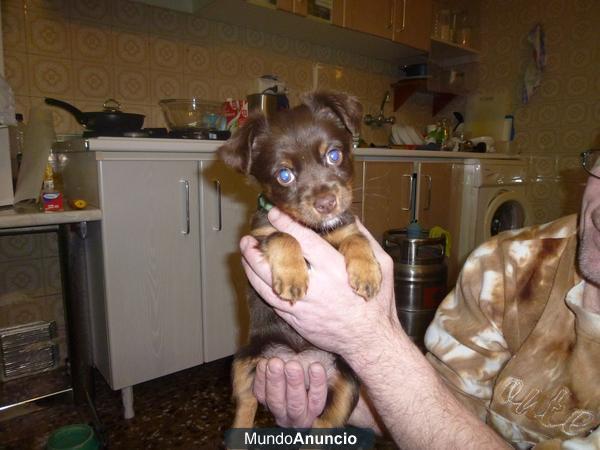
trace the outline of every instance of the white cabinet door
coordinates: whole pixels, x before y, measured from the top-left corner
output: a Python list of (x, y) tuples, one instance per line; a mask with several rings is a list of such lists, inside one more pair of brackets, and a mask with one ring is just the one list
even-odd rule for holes
[(99, 367), (114, 389), (129, 386), (203, 363), (202, 332), (201, 279), (199, 254), (198, 161), (100, 161), (102, 224), (105, 278), (106, 312), (110, 368)]
[(247, 338), (249, 318), (246, 297), (248, 283), (242, 268), (239, 247), (240, 238), (249, 232), (250, 219), (256, 208), (258, 190), (248, 182), (246, 178), (227, 167), (221, 161), (201, 161), (201, 185), (202, 199), (201, 205), (202, 227), (202, 258), (204, 334), (204, 354), (206, 362), (233, 354)]

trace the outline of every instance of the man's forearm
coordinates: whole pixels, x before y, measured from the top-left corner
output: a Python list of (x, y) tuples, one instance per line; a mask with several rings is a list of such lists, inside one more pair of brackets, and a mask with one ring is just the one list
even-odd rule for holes
[(342, 355), (354, 369), (367, 389), (368, 394), (396, 443), (403, 449), (481, 449), (510, 448), (495, 432), (464, 408), (445, 386), (435, 371), (420, 352), (410, 341), (397, 323), (385, 326), (359, 348)]

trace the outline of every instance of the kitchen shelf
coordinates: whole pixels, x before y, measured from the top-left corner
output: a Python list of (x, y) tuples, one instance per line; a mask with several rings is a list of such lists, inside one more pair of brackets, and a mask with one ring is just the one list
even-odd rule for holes
[(430, 59), (434, 61), (439, 65), (444, 66), (450, 66), (469, 63), (478, 61), (480, 53), (478, 50), (468, 47), (462, 46), (453, 42), (446, 41), (431, 36), (431, 44)]
[(456, 94), (444, 92), (432, 92), (428, 87), (428, 78), (422, 78), (420, 79), (409, 79), (401, 80), (392, 85), (394, 96), (393, 106), (395, 112), (412, 95), (417, 92), (432, 94), (433, 96), (433, 102), (432, 113), (434, 116), (442, 109), (453, 99), (456, 97)]

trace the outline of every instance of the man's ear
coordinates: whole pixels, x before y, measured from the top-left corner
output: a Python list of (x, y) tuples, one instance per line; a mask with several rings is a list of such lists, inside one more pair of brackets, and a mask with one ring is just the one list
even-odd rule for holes
[(316, 91), (310, 93), (304, 94), (301, 98), (302, 103), (309, 107), (313, 113), (319, 116), (334, 120), (349, 131), (353, 135), (359, 135), (363, 112), (362, 106), (356, 97), (348, 95), (343, 93), (330, 91)]
[(242, 173), (249, 174), (252, 162), (252, 152), (257, 135), (267, 128), (267, 122), (265, 116), (260, 112), (254, 112), (249, 115), (247, 120), (244, 125), (237, 129), (231, 137), (222, 145), (217, 150), (217, 154), (224, 163)]

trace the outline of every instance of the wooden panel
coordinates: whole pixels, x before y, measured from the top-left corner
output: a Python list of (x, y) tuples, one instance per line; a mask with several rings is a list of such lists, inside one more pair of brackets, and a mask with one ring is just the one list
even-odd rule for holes
[(430, 38), (431, 34), (432, 12), (432, 0), (396, 0), (395, 10), (393, 40), (398, 42), (420, 50), (429, 51), (431, 43)]
[(409, 209), (410, 203), (410, 176), (413, 171), (413, 162), (377, 162), (367, 161), (365, 165), (364, 196), (364, 224), (377, 240), (381, 241), (384, 230), (395, 228), (405, 228), (411, 219)]
[[(220, 161), (208, 162), (202, 161), (202, 201), (201, 205), (202, 227), (202, 252), (204, 339), (205, 362), (233, 354), (247, 338), (249, 320), (246, 300), (247, 280), (242, 268), (239, 247), (240, 238), (249, 232), (249, 221), (256, 208), (258, 190), (250, 185), (246, 178), (227, 167)], [(220, 219), (219, 216), (219, 199), (216, 182), (220, 182)]]
[(363, 221), (363, 197), (364, 193), (363, 184), (363, 179), (364, 161), (354, 161), (353, 199), (352, 206), (352, 210), (353, 214), (357, 216), (359, 220)]
[[(189, 161), (102, 161), (100, 166), (103, 245), (108, 333), (113, 389), (118, 389), (152, 379), (202, 363), (202, 313), (200, 291), (198, 200), (198, 163)], [(185, 193), (180, 179), (189, 182), (190, 233), (185, 235)]]
[(307, 16), (308, 10), (308, 4), (307, 0), (277, 0), (276, 4), (278, 9), (296, 14), (302, 16)]
[(420, 162), (419, 167), (419, 188), (418, 219), (423, 228), (428, 229), (434, 226), (440, 226), (450, 233), (454, 248), (450, 250), (450, 255), (448, 259), (448, 285), (452, 288), (459, 270), (456, 245), (458, 241), (459, 233), (462, 196), (461, 186), (453, 179), (456, 163), (442, 162)]
[(347, 28), (385, 38), (392, 39), (393, 35), (394, 5), (394, 0), (380, 0), (373, 2), (361, 0), (345, 0), (343, 26)]

